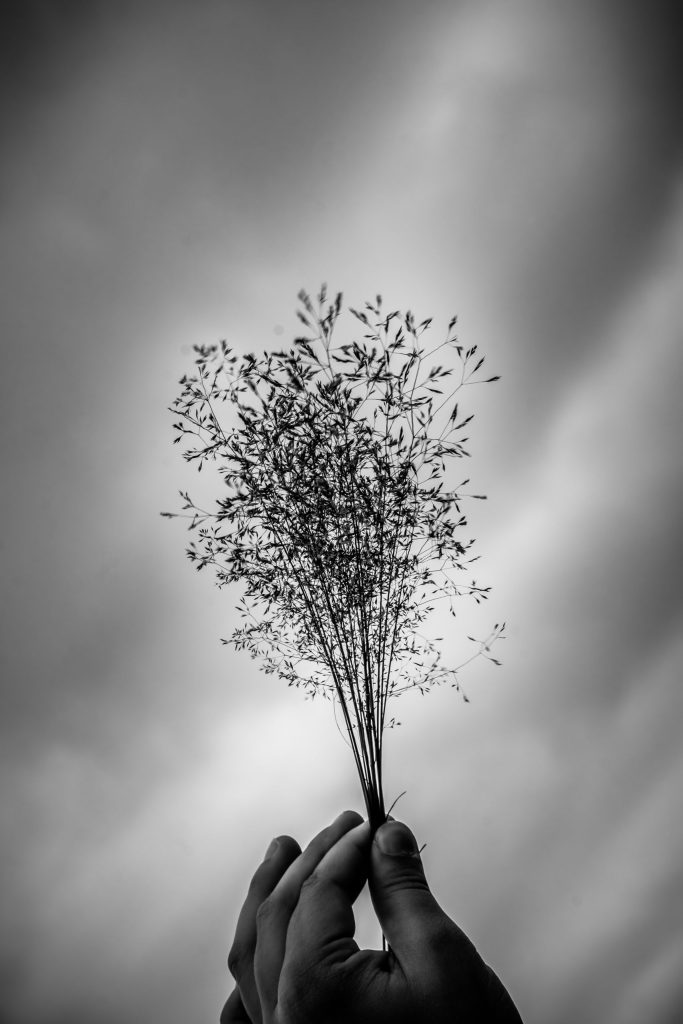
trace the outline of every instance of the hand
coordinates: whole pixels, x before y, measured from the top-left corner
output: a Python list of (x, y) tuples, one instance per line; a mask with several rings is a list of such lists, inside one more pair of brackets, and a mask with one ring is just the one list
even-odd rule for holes
[[(521, 1018), (503, 985), (483, 961), (468, 938), (444, 912), (429, 891), (414, 837), (405, 825), (390, 820), (378, 829), (373, 841), (369, 825), (353, 812), (345, 812), (314, 838), (303, 853), (294, 839), (284, 835), (273, 841), (252, 880), (238, 923), (228, 963), (237, 985), (221, 1013), (221, 1024), (492, 1024), (521, 1024)], [(390, 947), (388, 951), (360, 950), (353, 939), (354, 921), (352, 905), (368, 879), (376, 913)]]

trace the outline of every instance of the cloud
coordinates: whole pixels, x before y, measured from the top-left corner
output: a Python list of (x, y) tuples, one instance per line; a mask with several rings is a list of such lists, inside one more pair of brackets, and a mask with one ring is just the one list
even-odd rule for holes
[[(681, 995), (675, 911), (683, 843), (675, 809), (683, 768), (678, 751), (682, 610), (676, 569), (681, 560), (680, 155), (678, 65), (665, 18), (629, 4), (576, 4), (561, 12), (542, 4), (409, 4), (338, 7), (316, 21), (316, 5), (301, 2), (267, 14), (257, 5), (209, 3), (200, 17), (180, 5), (127, 6), (115, 19), (103, 5), (31, 5), (5, 105), (3, 328), (2, 428), (5, 613), (3, 620), (3, 882), (8, 893), (2, 947), (6, 1010), (22, 1021), (188, 1019), (214, 1014), (225, 994), (224, 951), (246, 881), (272, 832), (291, 832), (304, 841), (336, 811), (359, 800), (351, 762), (326, 705), (310, 705), (219, 647), (233, 603), (183, 562), (180, 532), (157, 518), (182, 482), (164, 412), (193, 343), (227, 335), (246, 349), (268, 344), (299, 288), (327, 277), (358, 302), (370, 288), (441, 319), (464, 312), (463, 337), (485, 350), (502, 387), (478, 398), (473, 475), (492, 500), (471, 515), (484, 559), (481, 578), (494, 586), (489, 615), (511, 622), (501, 670), (477, 665), (465, 679), (471, 706), (445, 691), (401, 704), (405, 725), (386, 740), (388, 789), (421, 837), (435, 890), (518, 995), (525, 1020), (668, 1024)], [(487, 607), (476, 620), (463, 610), (457, 629), (489, 625)], [(361, 933), (375, 942), (377, 926), (363, 909)]]

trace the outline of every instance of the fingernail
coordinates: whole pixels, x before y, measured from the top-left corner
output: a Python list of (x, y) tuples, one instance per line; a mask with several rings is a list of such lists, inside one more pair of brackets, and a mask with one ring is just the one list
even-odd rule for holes
[(279, 844), (277, 838), (274, 838), (270, 843), (265, 853), (264, 860), (266, 860), (273, 856), (277, 849)]
[(389, 821), (379, 828), (375, 837), (375, 841), (382, 853), (392, 856), (410, 856), (417, 857), (419, 852), (415, 838), (405, 825), (396, 821)]

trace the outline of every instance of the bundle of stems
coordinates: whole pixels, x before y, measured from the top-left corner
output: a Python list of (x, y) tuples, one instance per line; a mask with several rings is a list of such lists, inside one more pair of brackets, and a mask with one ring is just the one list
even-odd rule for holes
[[(328, 303), (324, 285), (315, 303), (302, 291), (298, 315), (308, 332), (285, 350), (238, 356), (227, 344), (195, 347), (195, 370), (181, 380), (182, 392), (173, 403), (175, 442), (185, 441), (184, 459), (194, 463), (215, 462), (224, 486), (213, 510), (198, 507), (184, 490), (182, 513), (162, 513), (187, 517), (195, 537), (186, 552), (198, 570), (213, 565), (220, 585), (242, 581), (245, 589), (239, 607), (241, 622), (226, 642), (251, 653), (268, 673), (276, 673), (291, 685), (333, 699), (343, 721), (358, 772), (370, 823), (376, 829), (386, 818), (382, 773), (384, 733), (396, 720), (388, 717), (389, 699), (414, 687), (423, 692), (444, 681), (460, 690), (459, 669), (443, 666), (437, 641), (423, 635), (420, 628), (439, 600), (446, 600), (455, 615), (455, 599), (467, 595), (480, 602), (490, 590), (469, 577), (473, 541), (463, 539), (462, 499), (473, 496), (445, 486), (446, 464), (467, 455), (463, 431), (473, 416), (460, 417), (456, 394), (467, 385), (484, 382), (476, 347), (465, 350), (456, 339), (454, 317), (444, 339), (428, 350), (421, 341), (432, 320), (417, 324), (411, 312), (383, 314), (381, 299), (350, 312), (363, 327), (363, 336), (341, 343), (332, 337), (343, 307), (341, 293)], [(505, 625), (497, 625), (468, 660), (481, 654), (497, 664), (489, 649)], [(435, 361), (441, 351), (458, 369)]]

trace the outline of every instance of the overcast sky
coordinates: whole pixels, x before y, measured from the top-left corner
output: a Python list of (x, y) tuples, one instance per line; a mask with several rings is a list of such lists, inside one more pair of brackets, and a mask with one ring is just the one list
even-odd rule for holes
[[(230, 986), (224, 962), (246, 883), (272, 835), (287, 832), (304, 842), (346, 806), (361, 808), (353, 764), (326, 704), (310, 703), (218, 643), (231, 630), (232, 600), (186, 562), (182, 527), (158, 518), (194, 480), (173, 446), (167, 407), (196, 344), (226, 338), (242, 351), (279, 344), (296, 333), (295, 293), (326, 281), (355, 305), (381, 291), (387, 305), (444, 323), (458, 312), (462, 341), (479, 345), (500, 382), (472, 395), (471, 478), (490, 499), (470, 509), (484, 581), (494, 588), (488, 607), (465, 611), (444, 646), (457, 659), (467, 633), (507, 619), (502, 668), (476, 664), (464, 679), (469, 706), (450, 691), (400, 699), (401, 728), (389, 737), (385, 788), (426, 847), (424, 858), (436, 894), (508, 984), (527, 1024), (672, 1024), (683, 1015), (683, 603), (682, 599), (683, 391), (683, 137), (680, 124), (681, 67), (672, 3), (594, 0), (348, 0), (164, 0), (15, 0), (4, 5), (0, 65), (0, 268), (2, 367), (0, 382), (2, 649), (0, 1021), (10, 1024), (127, 1024), (215, 1020)], [(377, 927), (361, 908), (360, 939), (377, 941)]]

